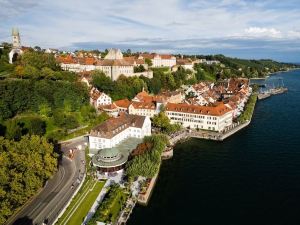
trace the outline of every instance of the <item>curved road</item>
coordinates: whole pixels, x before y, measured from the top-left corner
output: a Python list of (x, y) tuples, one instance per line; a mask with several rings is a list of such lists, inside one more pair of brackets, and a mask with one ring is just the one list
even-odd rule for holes
[[(47, 183), (40, 193), (30, 202), (23, 208), (12, 218), (8, 220), (7, 224), (12, 225), (39, 225), (46, 221), (47, 221), (47, 224), (52, 224), (55, 220), (58, 215), (67, 203), (74, 193), (83, 177), (85, 170), (85, 166), (83, 161), (85, 161), (84, 144), (84, 140), (83, 138), (74, 142), (70, 142), (67, 144), (62, 146), (62, 150), (64, 155), (59, 163), (59, 168), (57, 173)], [(70, 148), (74, 148), (79, 145), (83, 145), (83, 150), (76, 150), (75, 155), (73, 160), (71, 160), (66, 156)]]

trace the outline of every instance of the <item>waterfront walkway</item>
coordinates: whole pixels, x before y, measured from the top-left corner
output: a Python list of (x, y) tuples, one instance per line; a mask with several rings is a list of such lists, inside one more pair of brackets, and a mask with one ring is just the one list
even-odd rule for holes
[(221, 132), (210, 131), (204, 130), (192, 130), (186, 129), (176, 133), (169, 136), (170, 145), (174, 145), (179, 141), (181, 141), (190, 138), (196, 138), (209, 140), (222, 141), (244, 128), (250, 124), (250, 121), (248, 121), (244, 123), (235, 123), (228, 127), (223, 131)]

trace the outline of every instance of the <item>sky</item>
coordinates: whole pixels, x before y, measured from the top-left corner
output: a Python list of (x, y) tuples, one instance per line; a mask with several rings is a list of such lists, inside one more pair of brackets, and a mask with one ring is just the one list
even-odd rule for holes
[(58, 48), (64, 50), (87, 49), (97, 49), (102, 50), (113, 47), (125, 50), (129, 48), (135, 51), (148, 51), (162, 53), (201, 54), (222, 54), (235, 57), (256, 59), (265, 58), (288, 62), (300, 62), (300, 5), (299, 0), (288, 0), (282, 1), (272, 0), (136, 0), (21, 0), (0, 0), (0, 42), (4, 41), (11, 42), (11, 27), (17, 27), (20, 31), (22, 46), (36, 46)]

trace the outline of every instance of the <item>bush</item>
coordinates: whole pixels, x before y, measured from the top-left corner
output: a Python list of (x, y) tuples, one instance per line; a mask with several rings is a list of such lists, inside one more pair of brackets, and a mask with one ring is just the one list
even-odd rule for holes
[(123, 192), (125, 191), (119, 187), (121, 186), (116, 185), (112, 185), (109, 190), (105, 197), (93, 216), (86, 225), (96, 225), (97, 220), (98, 221), (113, 224), (116, 220), (121, 210), (125, 204), (127, 197), (127, 195)]
[(161, 155), (165, 148), (168, 143), (168, 138), (164, 135), (151, 135), (153, 136), (145, 137), (144, 139), (144, 143), (149, 143), (153, 144), (151, 150), (146, 151), (142, 154), (136, 156), (126, 164), (126, 171), (129, 177), (134, 177), (141, 176), (149, 178), (153, 177), (158, 171), (160, 166), (161, 160)]
[(246, 105), (243, 113), (239, 116), (238, 121), (242, 123), (246, 122), (250, 120), (251, 120), (253, 114), (257, 99), (257, 94), (252, 94), (249, 99)]

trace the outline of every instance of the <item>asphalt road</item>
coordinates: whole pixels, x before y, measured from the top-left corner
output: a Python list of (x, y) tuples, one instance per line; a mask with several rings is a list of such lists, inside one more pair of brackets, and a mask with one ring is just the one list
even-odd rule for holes
[[(58, 215), (67, 203), (75, 191), (83, 177), (85, 170), (85, 166), (83, 162), (85, 158), (84, 148), (84, 138), (75, 142), (71, 142), (65, 145), (62, 145), (62, 150), (64, 155), (59, 163), (59, 168), (57, 173), (47, 182), (45, 186), (39, 194), (35, 196), (31, 202), (29, 203), (12, 218), (8, 222), (7, 224), (12, 225), (39, 225), (46, 221), (47, 221), (47, 224), (52, 224)], [(69, 149), (77, 147), (79, 145), (83, 146), (83, 150), (76, 150), (73, 160), (71, 160), (67, 157)]]

